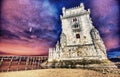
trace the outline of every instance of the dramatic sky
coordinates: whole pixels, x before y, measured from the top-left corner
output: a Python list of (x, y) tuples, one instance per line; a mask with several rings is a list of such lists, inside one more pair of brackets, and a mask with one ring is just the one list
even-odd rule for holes
[[(62, 10), (61, 12), (62, 7), (70, 8), (72, 7), (79, 6), (82, 1), (85, 5), (86, 9), (90, 8), (91, 12), (91, 17), (95, 27), (99, 30), (101, 36), (104, 42), (108, 52), (113, 49), (119, 49), (120, 45), (118, 44), (120, 43), (119, 38), (119, 23), (120, 25), (119, 19), (120, 21), (119, 14), (119, 0), (1, 0), (0, 5), (1, 9), (0, 7), (0, 54), (19, 55), (46, 55), (48, 52), (48, 48), (50, 47), (54, 47), (56, 43), (56, 42), (59, 38), (61, 31), (61, 22), (59, 16), (60, 15), (62, 14)], [(118, 51), (116, 56), (120, 56), (120, 51)]]

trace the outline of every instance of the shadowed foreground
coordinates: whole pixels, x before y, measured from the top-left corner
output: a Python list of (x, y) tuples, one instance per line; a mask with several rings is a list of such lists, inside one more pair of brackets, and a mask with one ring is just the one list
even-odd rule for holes
[(5, 72), (1, 73), (3, 72), (0, 73), (0, 77), (107, 77), (105, 76), (109, 77), (107, 76), (114, 77), (120, 77), (120, 74), (112, 74), (108, 73), (110, 74), (105, 74), (98, 72), (90, 70), (76, 69), (42, 69), (40, 70), (33, 70), (23, 71), (9, 72)]

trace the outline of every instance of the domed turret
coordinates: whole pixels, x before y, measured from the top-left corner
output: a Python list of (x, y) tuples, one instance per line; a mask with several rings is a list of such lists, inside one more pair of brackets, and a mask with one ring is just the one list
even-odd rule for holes
[(60, 37), (61, 48), (62, 47), (63, 48), (67, 45), (67, 41), (66, 36), (63, 32)]

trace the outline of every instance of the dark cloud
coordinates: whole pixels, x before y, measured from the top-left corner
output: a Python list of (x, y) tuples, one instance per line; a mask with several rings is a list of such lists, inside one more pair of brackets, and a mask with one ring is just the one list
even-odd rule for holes
[[(16, 35), (18, 37), (25, 37), (29, 39), (30, 39), (30, 37), (34, 35), (35, 36), (39, 39), (40, 39), (40, 38), (44, 40), (44, 39), (47, 40), (51, 41), (53, 40), (49, 40), (50, 38), (56, 40), (57, 40), (58, 36), (60, 33), (61, 32), (56, 30), (59, 29), (55, 27), (57, 27), (56, 25), (57, 17), (55, 16), (55, 12), (53, 8), (51, 6), (48, 1), (34, 1), (30, 0), (30, 2), (25, 4), (21, 2), (21, 4), (19, 4), (19, 1), (4, 1), (2, 8), (2, 29), (5, 29), (4, 31), (6, 31), (6, 32), (3, 32), (3, 30), (2, 31), (3, 33), (1, 34), (5, 35), (5, 33), (8, 34), (7, 32), (9, 32), (12, 35)], [(11, 2), (15, 3), (13, 7)], [(30, 27), (32, 30), (32, 32), (29, 31)], [(9, 2), (10, 4), (8, 5), (7, 3)], [(38, 5), (41, 3), (42, 3), (42, 5)], [(39, 4), (36, 3), (38, 2)], [(9, 8), (10, 7), (12, 8)], [(49, 39), (48, 38), (49, 36)]]

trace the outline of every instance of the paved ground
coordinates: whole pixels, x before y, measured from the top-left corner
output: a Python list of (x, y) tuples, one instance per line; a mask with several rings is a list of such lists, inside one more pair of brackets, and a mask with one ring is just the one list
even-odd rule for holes
[(36, 70), (22, 71), (10, 72), (0, 73), (0, 77), (120, 77), (120, 75), (118, 74), (103, 74), (99, 72), (89, 70), (77, 69), (42, 69), (40, 70)]

